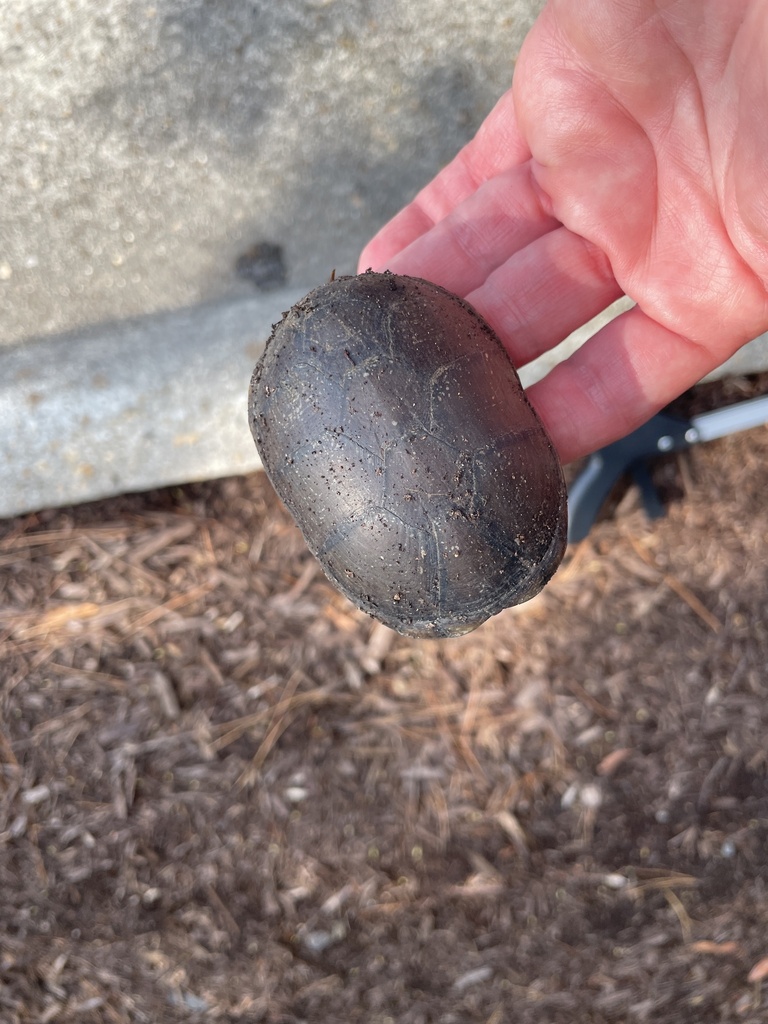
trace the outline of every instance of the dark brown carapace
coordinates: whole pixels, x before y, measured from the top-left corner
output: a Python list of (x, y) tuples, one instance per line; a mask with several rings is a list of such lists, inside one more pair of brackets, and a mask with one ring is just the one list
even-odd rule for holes
[(315, 290), (293, 307), (276, 327), (252, 378), (249, 407), (251, 430), (269, 477), (332, 581), (361, 608), (400, 632), (427, 638), (464, 634), (503, 608), (534, 596), (551, 577), (564, 554), (567, 528), (566, 491), (558, 458), (541, 424), (527, 400), (510, 359), (494, 332), (466, 302), (428, 281), (391, 274), (370, 272), (354, 277), (340, 277)]

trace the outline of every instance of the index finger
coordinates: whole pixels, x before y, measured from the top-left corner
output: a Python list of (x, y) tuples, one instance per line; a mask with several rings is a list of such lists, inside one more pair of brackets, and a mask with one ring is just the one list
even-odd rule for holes
[(475, 193), (484, 182), (527, 161), (530, 157), (530, 152), (518, 129), (511, 88), (501, 98), (483, 122), (475, 136), (457, 155), (410, 203), (386, 224), (380, 230), (362, 251), (358, 266), (359, 273), (367, 269), (384, 270), (390, 259), (446, 217), (456, 206)]

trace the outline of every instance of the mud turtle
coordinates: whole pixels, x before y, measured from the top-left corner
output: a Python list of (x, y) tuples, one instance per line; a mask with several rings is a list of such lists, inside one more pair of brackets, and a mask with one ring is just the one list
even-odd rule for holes
[(308, 294), (277, 323), (252, 379), (249, 400), (250, 427), (267, 473), (329, 577), (359, 607), (400, 632), (421, 637), (443, 637), (464, 634), (504, 608), (531, 598), (550, 580), (562, 557), (566, 541), (566, 492), (558, 457), (526, 397), (512, 364), (497, 336), (467, 302), (428, 281), (383, 272), (338, 278)]

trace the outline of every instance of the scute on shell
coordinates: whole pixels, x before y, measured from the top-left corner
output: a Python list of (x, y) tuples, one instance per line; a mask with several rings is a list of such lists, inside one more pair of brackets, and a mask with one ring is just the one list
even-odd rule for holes
[(327, 575), (359, 607), (400, 632), (421, 637), (455, 636), (467, 632), (504, 608), (533, 597), (553, 575), (565, 551), (567, 528), (566, 491), (559, 460), (541, 423), (527, 399), (509, 357), (495, 333), (467, 302), (428, 281), (393, 274), (369, 272), (334, 280), (310, 292), (277, 323), (252, 379), (249, 398), (249, 423), (265, 469)]

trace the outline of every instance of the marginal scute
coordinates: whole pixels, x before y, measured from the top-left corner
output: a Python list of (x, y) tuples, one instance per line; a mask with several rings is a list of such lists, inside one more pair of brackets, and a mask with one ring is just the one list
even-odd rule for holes
[(338, 278), (308, 294), (275, 325), (264, 354), (254, 372), (248, 401), (251, 429), (267, 473), (329, 577), (359, 607), (400, 632), (421, 637), (456, 636), (467, 632), (504, 608), (533, 597), (553, 575), (565, 551), (567, 526), (566, 493), (560, 463), (540, 421), (528, 402), (510, 359), (494, 332), (467, 302), (428, 281), (392, 274), (371, 273)]

